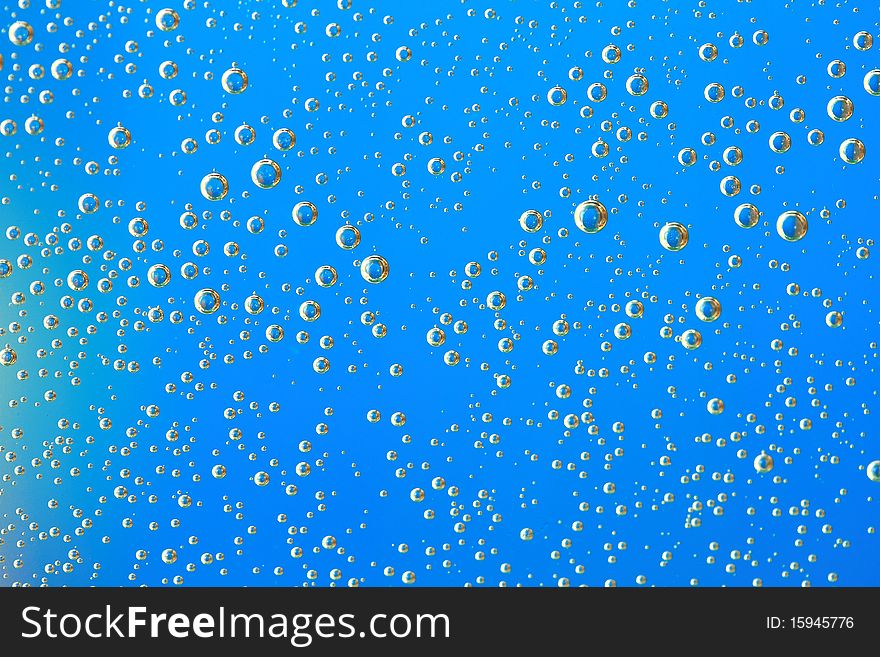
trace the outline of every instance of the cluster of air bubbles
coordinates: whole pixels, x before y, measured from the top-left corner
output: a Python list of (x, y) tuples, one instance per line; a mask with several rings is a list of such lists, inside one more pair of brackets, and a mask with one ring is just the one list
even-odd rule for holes
[(9, 165), (0, 193), (6, 224), (0, 237), (0, 288), (8, 306), (0, 331), (0, 383), (7, 412), (0, 420), (0, 578), (17, 585), (210, 583), (353, 586), (382, 584), (581, 585), (859, 583), (854, 563), (871, 570), (880, 461), (874, 426), (878, 351), (874, 311), (876, 171), (872, 160), (880, 114), (880, 67), (869, 12), (791, 4), (783, 28), (762, 3), (684, 11), (670, 3), (603, 3), (485, 8), (414, 4), (405, 11), (353, 2), (133, 3), (93, 16), (76, 2), (21, 0), (5, 8), (4, 100), (0, 131)]

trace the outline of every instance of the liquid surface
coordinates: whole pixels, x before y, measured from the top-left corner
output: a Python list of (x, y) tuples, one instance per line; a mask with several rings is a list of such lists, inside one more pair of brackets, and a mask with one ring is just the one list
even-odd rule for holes
[(428, 3), (395, 1), (131, 2), (24, 0), (2, 6), (0, 158), (0, 581), (1, 585), (638, 586), (880, 585), (877, 536), (880, 454), (876, 417), (878, 345), (876, 228), (880, 137), (880, 57), (877, 7), (798, 2)]

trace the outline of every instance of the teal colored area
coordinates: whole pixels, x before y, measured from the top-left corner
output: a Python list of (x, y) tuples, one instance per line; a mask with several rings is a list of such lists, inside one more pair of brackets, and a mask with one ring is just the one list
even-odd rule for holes
[(880, 138), (879, 9), (846, 2), (452, 2), (354, 1), (120, 2), (35, 0), (2, 5), (0, 155), (0, 583), (6, 586), (387, 586), (876, 586), (880, 443), (875, 422), (878, 347), (876, 226)]

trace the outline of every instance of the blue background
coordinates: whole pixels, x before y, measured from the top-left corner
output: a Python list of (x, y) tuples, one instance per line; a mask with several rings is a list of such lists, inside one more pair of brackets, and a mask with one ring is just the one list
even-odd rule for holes
[[(0, 344), (16, 350), (17, 362), (0, 370), (1, 573), (3, 585), (401, 585), (415, 575), (415, 585), (877, 585), (877, 486), (865, 473), (880, 451), (872, 414), (877, 387), (876, 255), (878, 99), (862, 88), (866, 72), (880, 66), (880, 45), (861, 52), (852, 46), (857, 31), (878, 35), (878, 8), (847, 3), (769, 2), (463, 2), (265, 2), (80, 2), (3, 4), (4, 27), (23, 19), (35, 29), (30, 45), (2, 44), (4, 90), (0, 118), (16, 121), (17, 134), (2, 137), (0, 257), (13, 263), (13, 274), (0, 281), (3, 317)], [(586, 198), (598, 198), (610, 212), (605, 230), (588, 236), (576, 228), (572, 210)], [(797, 243), (776, 235), (776, 216), (791, 208), (807, 216), (810, 231)], [(281, 165), (281, 183), (265, 191), (251, 182), (251, 165), (265, 156)], [(660, 246), (658, 229), (670, 220), (689, 227), (689, 245), (677, 253)], [(388, 259), (390, 275), (376, 286), (360, 277), (359, 261), (374, 253)], [(213, 203), (198, 191), (202, 177), (214, 170), (227, 177), (229, 194)], [(192, 298), (201, 288), (217, 289), (224, 305), (213, 316), (196, 313)], [(825, 104), (838, 93), (853, 99), (855, 115), (842, 124), (829, 119)], [(722, 318), (708, 325), (694, 315), (695, 300), (709, 294), (722, 302)], [(842, 163), (837, 146), (851, 136), (865, 143), (868, 155), (859, 166)], [(674, 336), (696, 327), (704, 341), (694, 352), (660, 333), (669, 313)], [(733, 209), (747, 201), (763, 212), (758, 226), (744, 230), (733, 221)], [(303, 228), (290, 220), (293, 204), (308, 200), (318, 207), (318, 222)], [(220, 76), (235, 64), (250, 80), (243, 94), (225, 93)], [(337, 247), (334, 234), (345, 222), (357, 225), (363, 238), (352, 252)], [(156, 29), (156, 12), (166, 6), (177, 10), (180, 25), (170, 33)], [(296, 133), (296, 147), (282, 153), (272, 146), (273, 131), (285, 127)], [(173, 272), (167, 288), (150, 286), (146, 270), (161, 262)], [(528, 208), (544, 213), (541, 231), (524, 233), (518, 218)], [(130, 147), (115, 151), (106, 136), (119, 123), (132, 133)], [(635, 70), (648, 77), (649, 91), (633, 98), (624, 83)], [(319, 265), (335, 266), (339, 282), (322, 289), (313, 280)], [(788, 153), (771, 152), (768, 136), (781, 129), (792, 137)], [(65, 282), (72, 269), (87, 271), (90, 286), (76, 293)], [(49, 68), (60, 57), (73, 63), (73, 77), (56, 81)], [(232, 135), (245, 122), (257, 131), (254, 145), (240, 146)], [(298, 315), (305, 300), (318, 301), (322, 316), (310, 324)], [(254, 292), (266, 301), (261, 315), (245, 314), (241, 303)], [(102, 202), (95, 214), (80, 213), (76, 201), (89, 192)], [(723, 196), (718, 183), (729, 174), (742, 181), (738, 196)], [(763, 451), (774, 455), (774, 470), (757, 474), (752, 461)], [(498, 289), (508, 300), (500, 313), (485, 308), (486, 295)], [(703, 89), (714, 81), (726, 89), (721, 103), (707, 103)], [(627, 319), (622, 307), (632, 298), (644, 302), (643, 318)], [(368, 310), (388, 329), (380, 339), (360, 319)], [(596, 81), (607, 85), (607, 99), (590, 103), (586, 88)], [(134, 216), (148, 220), (148, 235), (133, 238), (127, 226)], [(93, 302), (87, 312), (60, 307), (64, 295)], [(196, 230), (181, 229), (178, 216), (189, 208), (200, 217)], [(435, 325), (445, 330), (446, 344), (432, 348), (424, 336)], [(725, 165), (721, 154), (732, 145), (744, 152), (741, 165)], [(551, 106), (546, 95), (555, 84), (567, 90), (565, 105)], [(440, 323), (443, 312), (469, 324), (463, 335)], [(612, 42), (623, 52), (618, 63), (606, 64), (600, 54)], [(270, 323), (284, 327), (284, 340), (272, 344), (263, 337)], [(832, 59), (845, 61), (847, 74), (835, 80), (825, 70)], [(684, 168), (676, 157), (687, 146), (697, 152), (697, 164)], [(34, 114), (44, 121), (41, 134), (28, 135), (24, 123)], [(655, 120), (648, 109), (658, 99), (668, 103), (668, 116)], [(526, 254), (538, 246), (547, 252), (545, 265), (531, 265)], [(266, 229), (255, 235), (245, 227), (252, 216), (263, 217)], [(719, 47), (714, 62), (699, 59), (704, 42)], [(174, 80), (158, 75), (166, 59), (179, 66)], [(843, 312), (842, 328), (825, 325), (829, 310)], [(619, 341), (611, 331), (628, 321), (633, 336)], [(180, 275), (185, 261), (201, 268), (194, 281)], [(446, 172), (432, 176), (426, 163), (443, 157)], [(565, 337), (551, 332), (560, 317), (572, 326)], [(722, 398), (724, 413), (709, 415), (706, 402)], [(825, 132), (820, 147), (806, 142), (813, 128)], [(467, 279), (466, 263), (480, 262), (482, 275)], [(311, 366), (322, 355), (332, 364), (326, 375)], [(606, 158), (590, 153), (598, 139), (609, 145)], [(98, 292), (98, 281), (115, 275), (112, 292)], [(191, 251), (200, 238), (211, 245), (206, 257)], [(168, 102), (174, 89), (186, 91), (185, 105)], [(515, 340), (509, 355), (496, 347), (503, 336)], [(557, 355), (541, 353), (547, 339), (558, 341)], [(456, 367), (443, 363), (448, 349), (461, 355)], [(586, 413), (570, 431), (560, 418)], [(197, 153), (182, 153), (185, 138), (198, 141)], [(533, 277), (532, 290), (516, 289), (522, 275)], [(84, 244), (94, 234), (104, 241), (96, 252)], [(46, 68), (41, 80), (28, 77), (35, 63)], [(165, 311), (159, 323), (146, 318), (151, 307)], [(394, 56), (402, 45), (413, 51), (408, 62)], [(58, 329), (43, 328), (48, 314), (59, 317)], [(770, 35), (765, 46), (752, 42), (759, 29)], [(555, 395), (560, 383), (572, 387), (567, 400)]]

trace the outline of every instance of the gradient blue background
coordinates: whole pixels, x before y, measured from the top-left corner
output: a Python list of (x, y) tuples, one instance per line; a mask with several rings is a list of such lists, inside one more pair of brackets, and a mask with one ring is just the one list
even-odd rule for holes
[[(17, 351), (17, 363), (0, 371), (2, 571), (3, 585), (172, 585), (318, 585), (399, 585), (408, 570), (420, 585), (754, 585), (878, 585), (876, 484), (865, 473), (880, 453), (872, 411), (877, 390), (876, 256), (855, 257), (876, 233), (880, 101), (861, 86), (865, 72), (880, 65), (880, 47), (858, 52), (851, 43), (856, 31), (878, 34), (877, 7), (799, 2), (601, 3), (459, 2), (299, 2), (291, 8), (269, 2), (172, 3), (181, 25), (167, 34), (155, 28), (160, 3), (60, 2), (60, 9), (3, 4), (4, 26), (25, 19), (36, 31), (30, 46), (2, 45), (4, 89), (0, 117), (16, 121), (17, 134), (0, 138), (0, 214), (21, 236), (0, 235), (0, 259), (34, 261), (1, 281), (3, 342)], [(608, 227), (593, 236), (576, 230), (572, 209), (595, 194), (609, 209)], [(797, 244), (779, 239), (774, 219), (792, 207), (807, 215), (810, 232)], [(284, 175), (275, 189), (261, 190), (250, 179), (251, 164), (266, 155), (279, 163)], [(691, 243), (678, 254), (662, 249), (657, 230), (668, 220), (688, 225)], [(356, 262), (375, 252), (389, 260), (390, 276), (378, 286), (363, 282)], [(463, 336), (446, 326), (446, 345), (432, 349), (424, 336), (447, 311), (470, 326)], [(692, 353), (659, 333), (669, 312), (674, 333), (700, 328), (704, 345)], [(201, 178), (215, 169), (229, 179), (229, 195), (211, 203), (198, 192)], [(195, 314), (192, 296), (205, 286), (219, 290), (224, 306), (211, 317)], [(724, 306), (720, 321), (704, 325), (693, 313), (697, 295), (714, 295)], [(241, 95), (225, 94), (219, 78), (233, 63), (247, 72), (250, 87)], [(840, 92), (853, 100), (856, 114), (844, 124), (829, 119), (825, 103)], [(837, 146), (849, 136), (863, 140), (868, 155), (859, 166), (844, 165)], [(750, 201), (763, 212), (759, 226), (746, 231), (733, 222), (733, 208)], [(292, 223), (291, 207), (303, 199), (319, 207), (319, 221), (307, 229)], [(360, 227), (362, 242), (350, 253), (335, 245), (334, 232), (347, 221)], [(127, 223), (137, 215), (150, 222), (143, 253), (135, 252)], [(173, 282), (163, 289), (148, 285), (145, 272), (155, 262), (169, 265)], [(597, 435), (547, 417), (592, 412)], [(517, 218), (530, 207), (546, 214), (541, 232), (523, 233)], [(272, 133), (283, 126), (296, 132), (296, 148), (283, 154), (272, 147)], [(314, 271), (324, 263), (336, 267), (340, 280), (329, 290), (314, 285)], [(119, 122), (133, 134), (127, 150), (112, 150), (106, 135)], [(647, 95), (630, 97), (624, 82), (638, 68), (650, 81)], [(90, 287), (74, 294), (63, 281), (77, 267), (89, 273)], [(742, 148), (743, 163), (710, 170), (728, 145)], [(773, 153), (767, 138), (779, 129), (793, 137), (789, 153)], [(247, 316), (240, 304), (254, 291), (267, 302), (261, 316)], [(304, 323), (297, 310), (307, 298), (321, 303), (320, 320)], [(70, 80), (53, 80), (48, 67), (62, 56), (75, 70)], [(101, 235), (103, 251), (70, 250), (68, 241)], [(91, 312), (60, 309), (65, 294), (93, 300)], [(103, 203), (97, 214), (82, 215), (76, 201), (88, 191)], [(618, 307), (635, 297), (646, 304), (643, 318), (629, 320)], [(774, 471), (757, 475), (752, 460), (763, 450), (774, 453)], [(737, 175), (743, 190), (732, 199), (718, 192), (724, 175)], [(232, 135), (243, 122), (257, 130), (253, 146), (239, 146)], [(508, 306), (497, 315), (483, 306), (492, 290), (505, 292)], [(389, 331), (379, 340), (359, 318), (371, 310)], [(711, 105), (702, 94), (711, 81), (725, 86), (725, 100)], [(590, 104), (585, 91), (593, 81), (607, 85), (607, 99)], [(568, 91), (563, 107), (549, 105), (546, 93), (557, 83)], [(189, 203), (201, 219), (189, 232), (177, 222)], [(622, 48), (621, 62), (606, 65), (600, 53), (611, 42)], [(470, 290), (461, 288), (469, 260), (483, 265)], [(698, 163), (686, 169), (675, 158), (685, 146), (697, 150)], [(285, 340), (269, 345), (263, 332), (273, 322), (284, 327)], [(708, 41), (720, 49), (715, 62), (701, 61), (697, 48)], [(178, 77), (162, 80), (157, 69), (165, 59), (178, 63)], [(845, 77), (832, 79), (825, 68), (836, 57), (848, 65)], [(669, 115), (658, 121), (647, 111), (656, 99), (668, 103)], [(573, 329), (557, 339), (550, 326), (564, 315)], [(814, 127), (825, 131), (825, 144), (813, 148), (805, 136)], [(96, 282), (116, 270), (113, 292), (98, 293)], [(32, 113), (45, 121), (39, 136), (23, 130)], [(824, 325), (829, 308), (844, 313), (841, 329)], [(540, 245), (547, 263), (536, 268), (525, 255)], [(188, 260), (203, 270), (194, 281), (179, 275)], [(517, 295), (517, 278), (532, 275), (535, 288)], [(611, 332), (623, 320), (634, 334), (621, 342)], [(590, 155), (600, 137), (611, 147), (605, 159)], [(256, 214), (266, 221), (258, 236), (244, 226)], [(445, 158), (444, 175), (427, 172), (432, 157)], [(706, 413), (711, 397), (724, 399), (723, 415)], [(517, 336), (510, 355), (497, 350), (498, 339)], [(330, 358), (329, 374), (312, 371), (317, 356)], [(196, 239), (210, 242), (209, 256), (191, 254)], [(115, 359), (139, 364), (139, 372), (114, 370)], [(173, 89), (187, 92), (183, 107), (168, 103)], [(200, 143), (195, 155), (180, 152), (187, 136)], [(559, 354), (544, 356), (541, 344), (556, 338)], [(448, 348), (462, 356), (455, 368), (442, 362)], [(33, 63), (47, 68), (42, 80), (27, 77)], [(145, 319), (154, 306), (166, 312), (162, 323)], [(58, 330), (42, 328), (50, 312), (61, 320)], [(786, 101), (780, 111), (767, 106), (775, 91)], [(403, 44), (412, 49), (410, 62), (394, 58)], [(227, 258), (222, 245), (235, 241), (241, 253)], [(614, 134), (625, 125), (634, 135), (624, 144)], [(559, 383), (571, 385), (571, 398), (556, 398)], [(224, 480), (210, 476), (215, 463), (228, 468)], [(788, 118), (795, 106), (807, 113), (802, 124)], [(768, 31), (766, 46), (752, 43), (756, 30)], [(312, 466), (308, 478), (294, 473), (301, 460)], [(395, 411), (406, 413), (405, 427), (391, 426)], [(205, 132), (220, 130), (221, 143), (207, 144)], [(48, 288), (39, 297), (28, 290), (36, 279)], [(324, 34), (329, 22), (342, 26), (336, 39)], [(253, 483), (260, 470), (271, 475), (267, 487)], [(414, 487), (426, 490), (423, 503), (409, 500)], [(172, 565), (160, 559), (168, 547), (179, 555)], [(513, 379), (507, 390), (495, 385), (500, 373)], [(317, 343), (326, 334), (336, 341), (328, 351)], [(136, 501), (113, 496), (121, 484)]]

